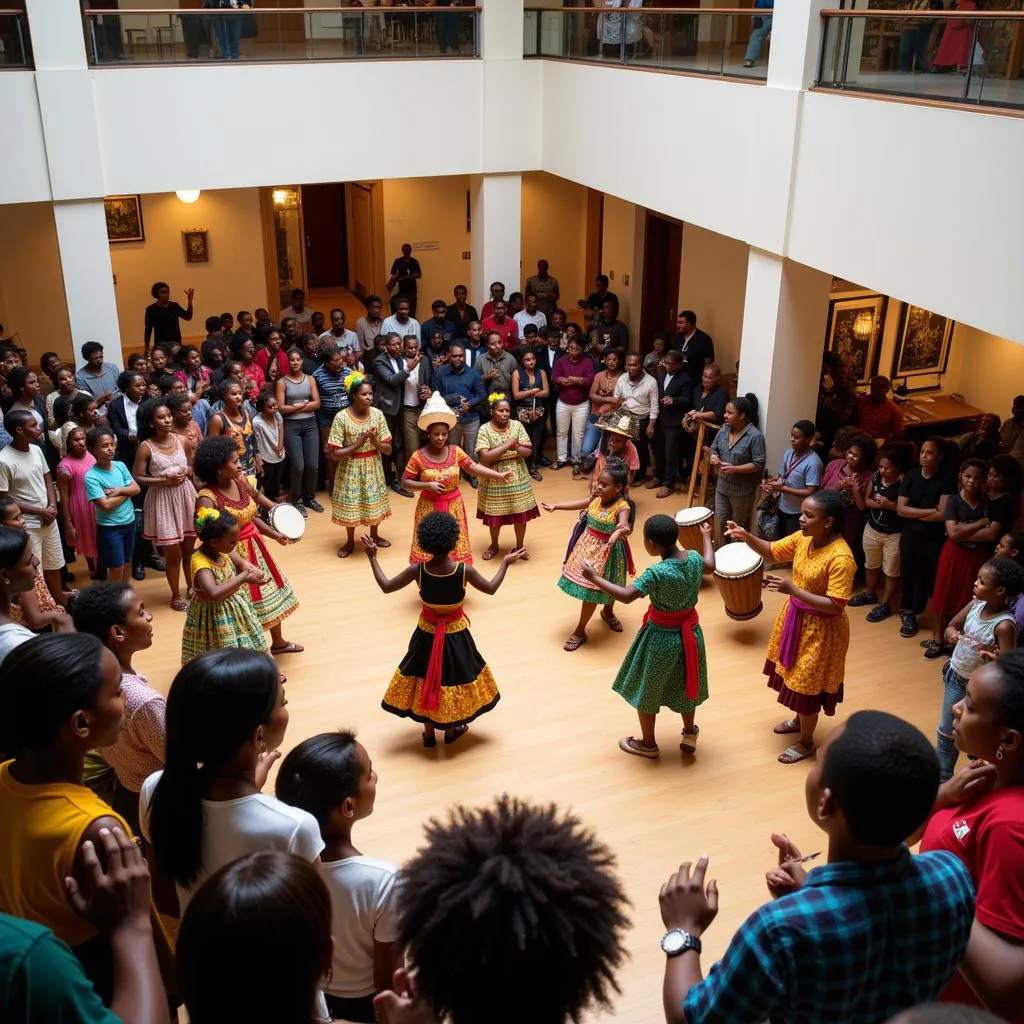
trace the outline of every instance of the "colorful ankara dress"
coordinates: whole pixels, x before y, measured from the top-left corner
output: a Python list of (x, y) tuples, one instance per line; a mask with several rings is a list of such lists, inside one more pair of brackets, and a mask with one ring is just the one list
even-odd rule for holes
[(446, 457), (440, 462), (433, 461), (428, 457), (426, 448), (421, 448), (412, 454), (403, 475), (413, 480), (439, 482), (446, 488), (443, 494), (430, 491), (419, 491), (414, 516), (413, 537), (410, 555), (410, 563), (426, 563), (432, 556), (420, 549), (417, 538), (417, 528), (422, 519), (432, 511), (446, 512), (453, 516), (459, 525), (459, 536), (455, 547), (450, 556), (454, 561), (472, 565), (473, 560), (469, 540), (466, 510), (459, 486), (460, 470), (473, 466), (473, 461), (469, 455), (456, 445), (448, 444)]
[[(483, 478), (479, 481), (477, 516), (486, 526), (501, 526), (527, 522), (540, 516), (525, 461), (518, 450), (508, 450), (489, 467), (498, 472), (513, 471), (512, 479), (506, 481)], [(517, 420), (510, 420), (506, 430), (500, 431), (492, 422), (481, 425), (477, 436), (476, 452), (488, 451), (505, 443), (511, 435), (521, 444), (530, 444), (530, 439), (523, 424)]]
[[(332, 496), (332, 522), (346, 527), (375, 526), (392, 515), (380, 454), (367, 439), (351, 456), (338, 461), (337, 465)], [(376, 427), (378, 439), (388, 444), (393, 440), (384, 415), (378, 408), (371, 408), (369, 418), (362, 420), (357, 419), (350, 408), (344, 408), (334, 416), (327, 444), (341, 448), (351, 446), (360, 434)]]
[(236, 550), (240, 557), (261, 569), (271, 579), (266, 585), (249, 584), (248, 588), (253, 608), (263, 628), (269, 630), (293, 613), (299, 605), (289, 582), (279, 571), (255, 522), (258, 506), (247, 483), (241, 479), (235, 480), (241, 499), (233, 499), (212, 487), (203, 487), (197, 495), (211, 500), (219, 510), (228, 510), (239, 522), (239, 538)]
[[(270, 648), (263, 628), (255, 613), (247, 587), (241, 587), (225, 599), (212, 601), (197, 588), (189, 600), (182, 636), (182, 665), (186, 664), (207, 651), (225, 647), (234, 647), (266, 652)], [(235, 577), (235, 568), (229, 557), (223, 555), (216, 561), (210, 559), (197, 549), (191, 557), (192, 576), (204, 569), (211, 570), (218, 585)]]
[(578, 527), (564, 563), (558, 587), (564, 592), (580, 601), (601, 604), (611, 604), (615, 600), (603, 591), (590, 586), (582, 574), (583, 562), (590, 561), (599, 575), (611, 582), (621, 586), (625, 586), (628, 570), (631, 575), (634, 570), (628, 542), (621, 538), (609, 552), (606, 541), (617, 528), (619, 512), (630, 507), (628, 502), (621, 497), (609, 506), (602, 506), (600, 498), (593, 499), (587, 509), (585, 522)]
[(703, 574), (703, 559), (697, 552), (689, 551), (681, 558), (661, 560), (648, 568), (631, 584), (639, 593), (650, 598), (651, 604), (611, 687), (639, 712), (656, 715), (664, 706), (679, 714), (691, 713), (709, 697), (705, 642), (695, 607)]
[[(143, 538), (159, 546), (180, 544), (185, 537), (195, 537), (193, 518), (195, 513), (196, 491), (190, 477), (185, 476), (176, 486), (151, 486), (146, 489), (143, 508)], [(170, 434), (174, 442), (174, 453), (169, 455), (161, 451), (149, 441), (141, 442), (149, 448), (150, 457), (147, 475), (156, 478), (167, 478), (175, 470), (188, 470), (188, 461), (183, 442), (176, 434)]]
[(779, 693), (778, 701), (795, 713), (809, 715), (821, 712), (833, 716), (837, 704), (842, 701), (846, 654), (849, 644), (849, 623), (845, 607), (851, 596), (856, 567), (853, 555), (845, 540), (839, 537), (821, 549), (811, 549), (811, 538), (796, 533), (771, 544), (771, 557), (774, 562), (793, 561), (792, 578), (796, 586), (815, 594), (829, 597), (842, 608), (838, 615), (824, 617), (789, 595), (778, 615), (769, 642), (764, 670), (770, 687)]
[(422, 603), (422, 609), (406, 655), (392, 678), (382, 702), (383, 709), (393, 714), (446, 730), (470, 722), (493, 708), (500, 698), (493, 676), (477, 649), (469, 630), (469, 621), (463, 610), (465, 591), (465, 564), (457, 564), (455, 570), (447, 576), (436, 576), (420, 564), (417, 582)]

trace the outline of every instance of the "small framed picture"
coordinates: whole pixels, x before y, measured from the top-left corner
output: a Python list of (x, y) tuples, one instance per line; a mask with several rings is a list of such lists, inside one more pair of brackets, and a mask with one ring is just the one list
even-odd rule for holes
[(140, 195), (119, 195), (104, 197), (104, 205), (108, 243), (138, 242), (145, 240)]
[(903, 306), (893, 368), (893, 378), (944, 374), (947, 367), (954, 321), (920, 307), (908, 303)]
[(862, 297), (830, 301), (828, 333), (826, 340), (826, 351), (836, 353), (859, 385), (867, 384), (877, 371), (881, 341), (883, 333), (887, 301), (884, 295), (866, 295)]
[(207, 229), (189, 229), (182, 232), (186, 263), (201, 263), (209, 261), (208, 234)]

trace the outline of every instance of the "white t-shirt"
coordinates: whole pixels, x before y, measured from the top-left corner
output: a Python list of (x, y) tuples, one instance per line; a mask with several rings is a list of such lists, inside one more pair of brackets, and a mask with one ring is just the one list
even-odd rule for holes
[[(308, 812), (285, 804), (273, 797), (261, 793), (229, 801), (203, 801), (204, 823), (202, 846), (202, 869), (188, 891), (176, 884), (181, 914), (185, 911), (192, 892), (196, 891), (205, 879), (222, 867), (246, 855), (267, 850), (274, 850), (293, 853), (312, 863), (324, 848), (317, 821)], [(149, 810), (155, 788), (163, 772), (158, 770), (144, 781), (140, 796), (140, 830), (145, 840), (150, 841)]]
[(389, 333), (395, 333), (403, 338), (410, 335), (415, 336), (418, 340), (421, 335), (421, 325), (416, 319), (410, 316), (407, 320), (405, 324), (398, 322), (397, 315), (393, 315), (386, 318), (382, 323), (380, 333), (386, 335)]
[(395, 905), (397, 867), (389, 862), (360, 855), (332, 862), (319, 864), (318, 868), (331, 895), (334, 948), (332, 976), (326, 990), (329, 995), (346, 998), (356, 998), (374, 994), (373, 971), (373, 942), (390, 943), (396, 941), (398, 934), (397, 910)]
[(361, 348), (358, 335), (352, 330), (345, 328), (341, 337), (336, 337), (330, 329), (319, 336), (318, 341), (322, 342), (328, 340), (335, 344), (337, 350), (352, 349), (357, 351), (361, 351)]
[(409, 371), (409, 375), (404, 384), (403, 399), (403, 406), (418, 407), (420, 403), (418, 390), (420, 378), (421, 368), (430, 367), (428, 362), (425, 358), (411, 371)]
[(0, 626), (0, 665), (8, 654), (23, 643), (35, 638), (36, 634), (19, 623), (11, 622)]
[(537, 326), (539, 334), (547, 328), (547, 317), (543, 312), (539, 311), (532, 315), (523, 310), (521, 310), (514, 315), (514, 319), (518, 326), (519, 338), (525, 337), (525, 327), (529, 324), (533, 324)]
[(27, 513), (26, 505), (44, 509), (48, 504), (45, 476), (49, 471), (41, 449), (37, 444), (30, 444), (27, 451), (23, 452), (10, 445), (0, 451), (0, 493), (5, 493), (22, 507), (26, 526), (39, 528), (42, 524), (40, 516)]
[(301, 313), (295, 311), (290, 305), (281, 311), (278, 323), (283, 324), (284, 320), (288, 318), (294, 319), (300, 324), (311, 324), (312, 318), (313, 310), (308, 307), (304, 306)]

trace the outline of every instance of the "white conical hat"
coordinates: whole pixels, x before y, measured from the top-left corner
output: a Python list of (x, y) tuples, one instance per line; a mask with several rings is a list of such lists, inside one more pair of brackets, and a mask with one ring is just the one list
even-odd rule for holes
[(442, 397), (436, 390), (426, 401), (417, 422), (418, 428), (423, 431), (427, 431), (432, 424), (443, 423), (450, 429), (456, 425), (457, 416)]

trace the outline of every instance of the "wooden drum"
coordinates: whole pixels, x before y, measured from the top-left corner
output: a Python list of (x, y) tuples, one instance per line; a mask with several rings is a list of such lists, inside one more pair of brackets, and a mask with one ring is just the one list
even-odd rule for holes
[(756, 617), (763, 609), (762, 596), (763, 560), (760, 555), (744, 543), (734, 542), (721, 547), (715, 554), (716, 567), (714, 575), (722, 596), (727, 616), (735, 621), (744, 621)]
[(714, 513), (709, 509), (701, 506), (695, 506), (678, 512), (675, 517), (678, 530), (678, 541), (683, 548), (703, 554), (703, 539), (699, 527), (706, 522), (711, 523), (713, 528)]

